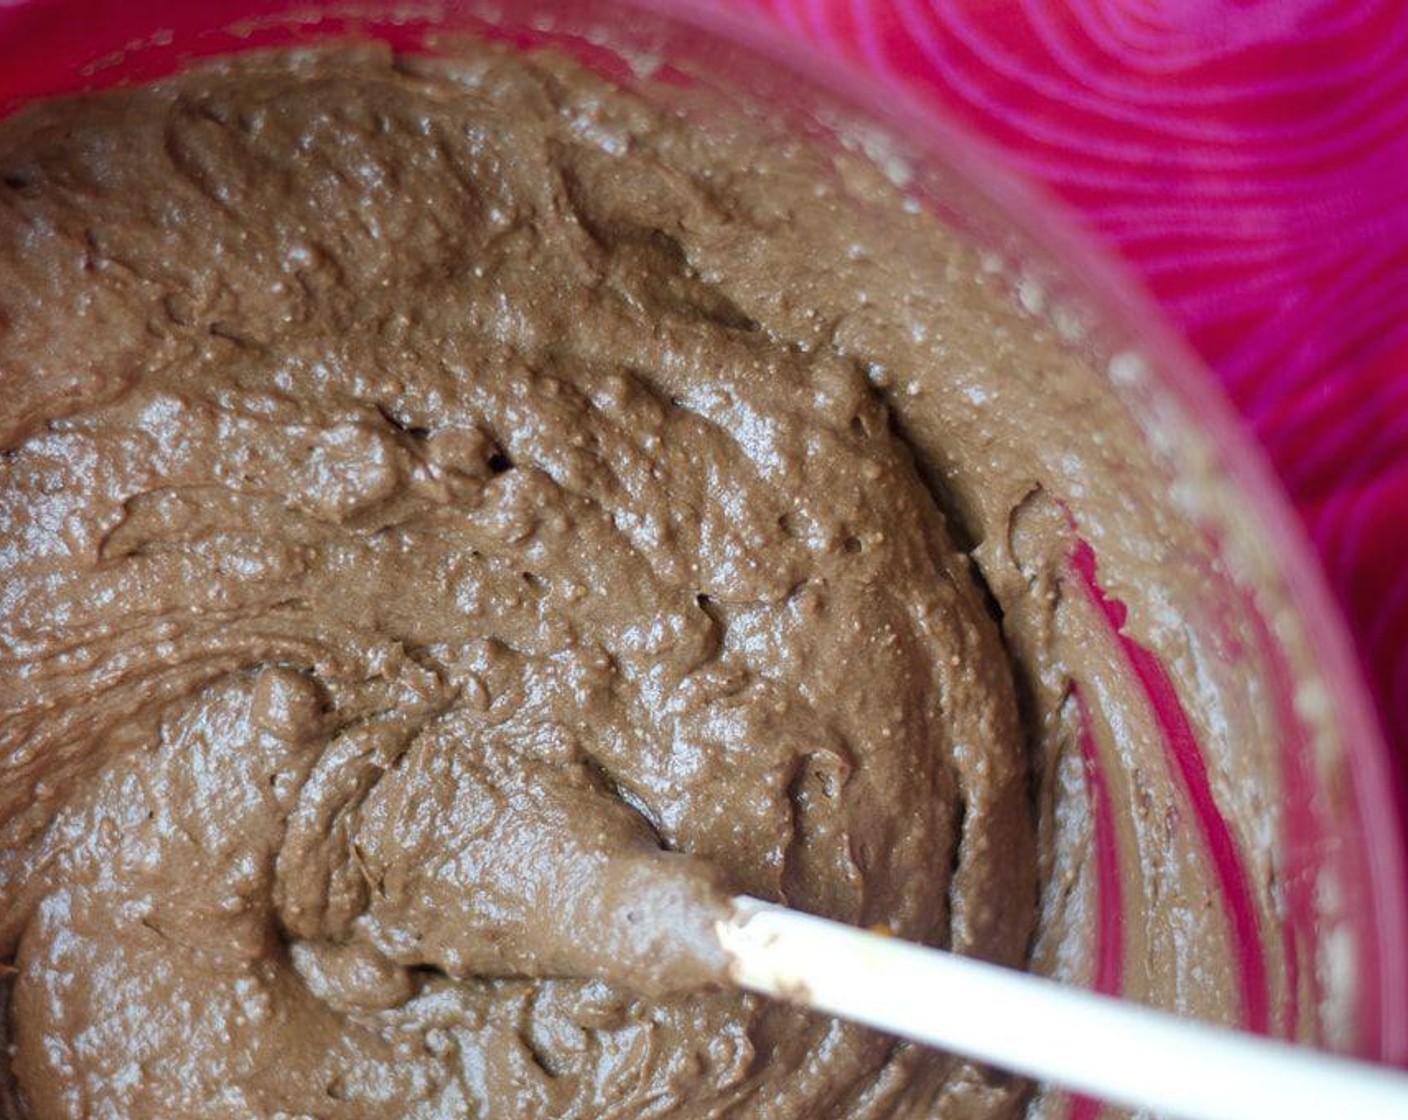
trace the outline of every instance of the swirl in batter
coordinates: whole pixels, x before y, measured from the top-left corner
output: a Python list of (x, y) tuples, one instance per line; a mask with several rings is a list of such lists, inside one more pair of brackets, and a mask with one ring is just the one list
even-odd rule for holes
[(851, 1026), (723, 990), (709, 924), (735, 890), (1011, 963), (1023, 961), (1034, 928), (1036, 860), (1028, 766), (1010, 666), (980, 587), (875, 389), (884, 372), (853, 347), (794, 333), (707, 261), (762, 245), (786, 261), (790, 208), (861, 206), (790, 166), (728, 168), (692, 126), (561, 64), (484, 53), (450, 64), (363, 52), (278, 56), (198, 70), (153, 88), (33, 109), (0, 130), (0, 356), (8, 400), (0, 472), (0, 637), (3, 756), (0, 946), (11, 956), (9, 1110), (28, 1117), (992, 1117), (1021, 1107), (1018, 1086)]

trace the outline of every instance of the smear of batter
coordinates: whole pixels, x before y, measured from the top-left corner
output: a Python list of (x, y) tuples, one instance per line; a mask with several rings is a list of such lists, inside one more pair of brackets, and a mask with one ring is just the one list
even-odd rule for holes
[[(0, 439), (0, 840), (0, 948), (12, 959), (10, 1112), (45, 1117), (991, 1117), (1019, 1108), (1020, 1089), (952, 1059), (713, 986), (721, 965), (707, 925), (733, 890), (1019, 964), (1034, 930), (1036, 860), (1025, 748), (1009, 663), (979, 586), (875, 390), (884, 373), (852, 344), (860, 318), (805, 337), (712, 261), (809, 254), (788, 237), (794, 207), (859, 207), (798, 166), (731, 168), (698, 130), (564, 64), (482, 53), (448, 64), (360, 51), (220, 64), (149, 89), (36, 108), (0, 127), (0, 359), (7, 401)], [(864, 291), (811, 292), (781, 270), (771, 298), (868, 307)]]

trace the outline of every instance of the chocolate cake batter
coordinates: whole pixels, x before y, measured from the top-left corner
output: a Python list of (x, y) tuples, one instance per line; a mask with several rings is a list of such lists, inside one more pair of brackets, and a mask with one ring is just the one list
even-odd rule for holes
[[(1052, 575), (1072, 540), (1039, 454), (977, 414), (1068, 359), (1052, 334), (1004, 324), (971, 256), (859, 162), (659, 109), (560, 60), (476, 50), (454, 61), (399, 58), (371, 48), (222, 62), (145, 89), (36, 106), (0, 127), (0, 767), (0, 952), (10, 964), (6, 1114), (19, 1117), (1001, 1117), (1025, 1107), (1023, 1087), (963, 1062), (724, 988), (710, 924), (738, 891), (1007, 963), (1061, 971), (1088, 940), (1072, 861), (1088, 819), (1057, 799), (1071, 712), (1062, 642), (1082, 644), (1081, 613), (1063, 614)], [(1111, 403), (1074, 396), (1041, 423), (1119, 431)], [(1226, 960), (1215, 935), (1187, 925), (1181, 941), (1214, 991)], [(1184, 954), (1149, 981), (1196, 992)]]

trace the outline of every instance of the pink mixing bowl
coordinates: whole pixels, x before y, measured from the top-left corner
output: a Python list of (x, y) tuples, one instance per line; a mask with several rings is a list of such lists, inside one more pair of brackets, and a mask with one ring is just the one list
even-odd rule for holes
[[(1255, 636), (1250, 649), (1206, 665), (1225, 695), (1242, 698), (1256, 713), (1257, 736), (1247, 749), (1268, 752), (1285, 786), (1273, 856), (1284, 889), (1277, 941), (1300, 1008), (1279, 1006), (1268, 995), (1264, 940), (1254, 927), (1238, 840), (1222, 816), (1209, 762), (1155, 649), (1122, 634), (1123, 610), (1096, 582), (1094, 553), (1083, 549), (1072, 571), (1107, 617), (1166, 740), (1170, 766), (1181, 776), (1193, 827), (1200, 829), (1239, 970), (1241, 1022), (1256, 1030), (1309, 1038), (1369, 1058), (1408, 1064), (1408, 880), (1391, 796), (1387, 755), (1338, 616), (1287, 502), (1210, 377), (1126, 273), (1075, 233), (1058, 206), (1011, 176), (980, 142), (954, 125), (939, 111), (815, 57), (804, 48), (709, 6), (653, 2), (462, 2), (312, 6), (278, 0), (106, 0), (14, 0), (0, 7), (0, 112), (41, 96), (153, 79), (198, 56), (339, 37), (378, 37), (406, 49), (434, 48), (450, 32), (469, 30), (522, 46), (553, 42), (606, 74), (701, 86), (862, 150), (913, 197), (990, 252), (995, 274), (1013, 277), (1014, 298), (1037, 291), (1044, 306), (1081, 324), (1081, 343), (1144, 432), (1151, 452), (1196, 514), (1216, 561), (1201, 572), (1216, 602), (1230, 596), (1247, 605)], [(1099, 917), (1082, 983), (1114, 992), (1124, 990), (1121, 891), (1141, 869), (1121, 866), (1108, 821), (1118, 812), (1091, 751), (1089, 793), (1097, 804), (1094, 852)], [(1095, 1106), (1074, 1101), (1070, 1114), (1090, 1117)]]

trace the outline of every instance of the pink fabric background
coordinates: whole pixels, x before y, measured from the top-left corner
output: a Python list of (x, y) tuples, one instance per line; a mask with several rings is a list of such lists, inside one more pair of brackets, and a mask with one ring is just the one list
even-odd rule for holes
[(957, 116), (1004, 148), (1012, 163), (1067, 201), (1082, 222), (1127, 258), (1219, 376), (1272, 461), (1301, 514), (1347, 615), (1397, 760), (1400, 807), (1408, 790), (1408, 3), (1392, 0), (718, 0), (763, 13), (831, 52), (937, 97)]

